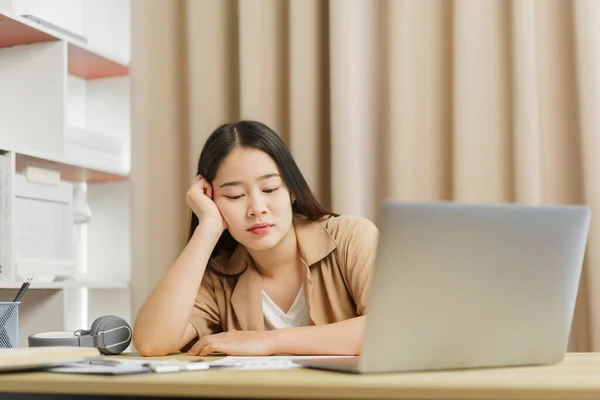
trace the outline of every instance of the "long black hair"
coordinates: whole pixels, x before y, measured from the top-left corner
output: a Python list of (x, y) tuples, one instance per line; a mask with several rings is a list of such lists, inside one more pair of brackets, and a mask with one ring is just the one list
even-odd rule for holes
[[(236, 147), (253, 148), (262, 151), (271, 157), (281, 172), (282, 178), (288, 189), (295, 199), (292, 205), (292, 212), (305, 216), (308, 220), (317, 221), (325, 216), (336, 215), (326, 209), (317, 201), (286, 145), (274, 131), (264, 124), (256, 121), (248, 120), (243, 120), (238, 122), (221, 125), (209, 136), (200, 154), (197, 170), (197, 175), (202, 175), (208, 182), (212, 183), (222, 162)], [(211, 259), (220, 254), (233, 252), (238, 243), (231, 235), (228, 230), (224, 230), (211, 255)], [(197, 216), (192, 211), (190, 220), (189, 241), (199, 223)]]

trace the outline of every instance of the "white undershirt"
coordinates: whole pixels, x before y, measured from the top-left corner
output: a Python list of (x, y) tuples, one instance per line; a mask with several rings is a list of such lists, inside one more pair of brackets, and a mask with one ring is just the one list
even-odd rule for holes
[(269, 330), (292, 327), (307, 326), (308, 324), (308, 314), (306, 305), (306, 301), (303, 289), (303, 285), (301, 285), (300, 289), (292, 305), (286, 314), (269, 298), (269, 297), (263, 289), (262, 294), (262, 298), (264, 321), (264, 329)]

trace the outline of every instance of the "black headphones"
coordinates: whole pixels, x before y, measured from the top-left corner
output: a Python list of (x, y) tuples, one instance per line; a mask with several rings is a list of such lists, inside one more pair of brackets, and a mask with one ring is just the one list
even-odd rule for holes
[(96, 318), (89, 330), (80, 329), (73, 332), (53, 332), (33, 334), (28, 337), (29, 347), (50, 346), (96, 347), (103, 355), (117, 355), (124, 351), (129, 345), (132, 339), (132, 329), (126, 321), (119, 317), (112, 315)]

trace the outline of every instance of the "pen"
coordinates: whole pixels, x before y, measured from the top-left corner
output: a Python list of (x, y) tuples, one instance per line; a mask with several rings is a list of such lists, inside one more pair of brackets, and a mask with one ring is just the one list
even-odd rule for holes
[(32, 278), (27, 278), (23, 283), (21, 286), (14, 299), (13, 302), (19, 302), (22, 297), (29, 287), (30, 286), (30, 282), (34, 279)]
[[(31, 281), (34, 278), (27, 278), (23, 283), (20, 288), (12, 302), (14, 303), (19, 302), (21, 298), (29, 286)], [(7, 321), (12, 315), (14, 308), (11, 307), (6, 311), (4, 313), (0, 318), (1, 321)], [(2, 332), (4, 335), (6, 333), (4, 329), (3, 328)]]
[(157, 364), (153, 365), (148, 363), (148, 366), (152, 372), (159, 373), (177, 372), (188, 371), (201, 370), (210, 369), (210, 364), (203, 362), (194, 362), (189, 364), (179, 365), (163, 365)]
[(97, 365), (115, 366), (121, 364), (120, 361), (116, 360), (108, 359), (90, 359), (82, 362), (86, 364)]

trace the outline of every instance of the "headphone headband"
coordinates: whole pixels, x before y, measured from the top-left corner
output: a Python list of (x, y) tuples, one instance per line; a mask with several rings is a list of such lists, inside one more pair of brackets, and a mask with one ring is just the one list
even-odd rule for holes
[(102, 354), (109, 355), (116, 355), (121, 353), (130, 345), (132, 338), (132, 330), (128, 323), (121, 318), (113, 315), (110, 315), (97, 318), (94, 322), (90, 330), (79, 329), (75, 331), (51, 332), (33, 334), (28, 337), (29, 347), (50, 346), (63, 346), (96, 347)]

